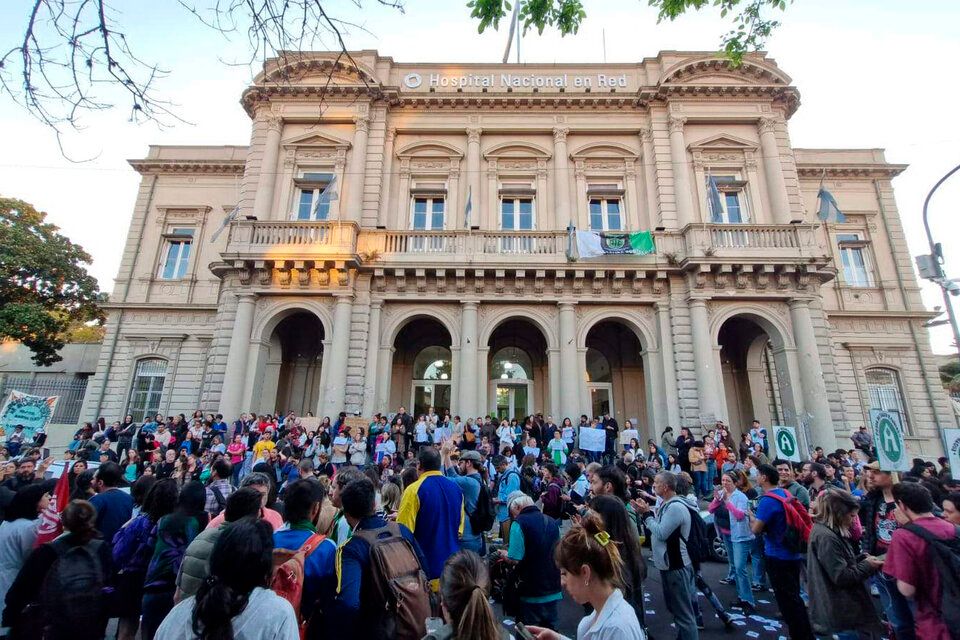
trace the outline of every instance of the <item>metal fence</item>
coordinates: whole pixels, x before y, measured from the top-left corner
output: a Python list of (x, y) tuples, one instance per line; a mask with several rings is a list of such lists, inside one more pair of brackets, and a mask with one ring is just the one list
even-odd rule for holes
[(51, 420), (52, 424), (74, 424), (78, 422), (87, 386), (88, 377), (62, 378), (49, 378), (25, 376), (13, 376), (5, 378), (0, 389), (0, 405), (10, 391), (17, 391), (33, 395), (46, 396), (60, 396)]

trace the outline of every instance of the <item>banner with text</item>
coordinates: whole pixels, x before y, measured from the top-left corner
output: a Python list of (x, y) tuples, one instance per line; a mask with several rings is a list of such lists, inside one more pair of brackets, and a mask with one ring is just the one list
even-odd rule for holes
[(654, 239), (649, 231), (630, 233), (600, 233), (589, 231), (576, 231), (576, 238), (578, 255), (580, 259), (597, 257), (607, 255), (647, 255), (655, 252)]
[(579, 450), (586, 451), (601, 452), (605, 451), (606, 439), (606, 434), (604, 429), (598, 429), (587, 427), (581, 427), (579, 435)]
[(801, 462), (801, 454), (796, 429), (788, 426), (773, 425), (774, 440), (779, 457), (792, 462)]
[(904, 431), (899, 413), (895, 411), (884, 411), (871, 409), (870, 414), (874, 440), (878, 455), (878, 461), (881, 469), (888, 471), (908, 471), (911, 466), (904, 438)]
[(54, 412), (59, 396), (36, 396), (16, 391), (10, 391), (0, 412), (0, 421), (6, 433), (8, 438), (17, 425), (23, 425), (24, 429), (23, 434), (24, 439), (28, 441), (33, 440), (35, 432), (39, 429), (43, 429), (49, 422)]
[(949, 463), (953, 480), (960, 480), (960, 429), (956, 428), (948, 428), (942, 430), (944, 441), (944, 448), (949, 460)]

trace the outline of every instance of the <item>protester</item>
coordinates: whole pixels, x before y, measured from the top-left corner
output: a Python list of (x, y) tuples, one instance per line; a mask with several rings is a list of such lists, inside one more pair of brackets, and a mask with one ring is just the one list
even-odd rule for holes
[(486, 487), (481, 473), (482, 465), (482, 456), (477, 452), (472, 450), (462, 451), (455, 465), (451, 459), (452, 443), (448, 441), (440, 449), (446, 476), (455, 482), (463, 494), (465, 515), (463, 531), (460, 540), (460, 548), (471, 550), (481, 555), (485, 555), (485, 542), (482, 531), (475, 531), (473, 524), (481, 497), (489, 502), (489, 492)]
[(218, 515), (225, 508), (227, 499), (234, 489), (231, 483), (233, 473), (232, 464), (222, 457), (212, 463), (210, 481), (206, 488), (205, 497), (205, 511), (212, 517)]
[(15, 493), (11, 502), (5, 509), (4, 520), (0, 526), (0, 612), (8, 590), (13, 583), (36, 543), (39, 523), (38, 516), (48, 506), (50, 498), (48, 489), (42, 484), (31, 484), (23, 487)]
[(942, 503), (943, 516), (945, 520), (955, 525), (960, 526), (960, 492), (954, 492), (947, 495), (944, 499)]
[(621, 568), (623, 596), (633, 609), (642, 627), (646, 629), (643, 588), (642, 584), (647, 574), (646, 564), (643, 558), (639, 539), (629, 523), (626, 512), (621, 501), (613, 496), (597, 496), (590, 501), (590, 510), (598, 514), (603, 521), (603, 527), (619, 550), (623, 563)]
[[(275, 531), (283, 525), (283, 519), (279, 512), (271, 508), (267, 507), (271, 493), (273, 484), (268, 475), (258, 472), (251, 472), (241, 481), (240, 488), (250, 487), (258, 491), (261, 496), (261, 507), (260, 518), (268, 522)], [(225, 514), (222, 513), (211, 519), (206, 528), (217, 528), (225, 521)]]
[(856, 638), (860, 633), (880, 635), (881, 627), (866, 584), (869, 577), (878, 572), (883, 565), (883, 559), (868, 555), (859, 560), (852, 541), (852, 528), (860, 507), (859, 501), (846, 491), (830, 491), (821, 497), (813, 528), (810, 535), (806, 568), (810, 602), (809, 615), (812, 629), (818, 635), (831, 636), (835, 634), (842, 638)]
[(445, 624), (437, 630), (427, 634), (423, 640), (508, 640), (512, 637), (500, 624), (489, 603), (490, 582), (488, 570), (480, 556), (469, 550), (462, 550), (449, 558), (446, 562), (440, 580), (440, 600), (442, 616)]
[(133, 501), (130, 495), (119, 488), (123, 481), (121, 469), (115, 462), (107, 462), (100, 465), (95, 474), (93, 486), (97, 494), (90, 498), (90, 503), (97, 511), (97, 528), (105, 540), (110, 541), (123, 524), (130, 520), (133, 507)]
[(526, 625), (537, 625), (555, 628), (559, 620), (558, 603), (562, 598), (560, 575), (552, 556), (552, 552), (559, 538), (559, 527), (556, 520), (545, 515), (537, 508), (532, 498), (521, 492), (516, 492), (509, 497), (508, 508), (512, 520), (508, 548), (504, 554), (509, 561), (517, 563), (514, 579), (519, 583), (516, 591), (518, 619)]
[[(65, 534), (52, 542), (44, 544), (32, 551), (7, 593), (2, 625), (11, 627), (10, 637), (15, 640), (44, 638), (44, 640), (100, 640), (104, 635), (108, 616), (104, 587), (108, 584), (111, 562), (109, 545), (100, 539), (96, 525), (96, 512), (89, 502), (77, 500), (70, 502), (61, 516)], [(78, 559), (71, 562), (74, 567), (79, 561), (94, 569), (79, 575), (67, 576), (63, 570), (51, 575), (51, 570), (58, 561), (68, 555)], [(63, 579), (73, 577), (68, 585)]]
[(764, 534), (764, 554), (766, 569), (782, 616), (789, 629), (791, 640), (812, 640), (813, 636), (805, 604), (800, 596), (800, 574), (802, 566), (802, 554), (786, 545), (785, 540), (788, 528), (785, 501), (794, 500), (787, 491), (779, 487), (779, 474), (775, 468), (765, 463), (758, 467), (758, 484), (763, 493), (760, 499), (751, 527), (754, 534)]
[(686, 542), (689, 538), (691, 527), (691, 510), (681, 496), (677, 495), (677, 476), (670, 472), (661, 472), (654, 478), (654, 491), (662, 501), (655, 513), (646, 501), (634, 501), (634, 508), (642, 515), (644, 525), (650, 532), (654, 566), (659, 570), (666, 605), (675, 620), (679, 640), (692, 640), (698, 638), (697, 620), (692, 606), (695, 593), (694, 573)]
[(163, 621), (156, 633), (157, 640), (190, 640), (232, 638), (239, 640), (300, 640), (297, 619), (290, 603), (269, 589), (273, 567), (273, 540), (271, 527), (264, 520), (238, 522), (229, 526), (215, 543), (210, 556), (210, 575), (201, 585), (196, 595), (188, 597), (173, 608)]
[[(594, 612), (584, 617), (578, 625), (577, 638), (583, 640), (589, 638), (617, 640), (645, 640), (645, 636), (631, 606), (626, 601), (618, 586), (622, 581), (622, 560), (616, 544), (612, 542), (609, 533), (603, 529), (602, 519), (594, 514), (589, 514), (567, 532), (557, 546), (555, 555), (563, 586), (578, 603), (591, 605)], [(538, 640), (559, 640), (565, 637), (550, 629), (528, 625), (529, 632)]]
[(459, 549), (459, 539), (463, 535), (465, 526), (464, 497), (462, 490), (452, 481), (441, 474), (441, 455), (435, 447), (423, 446), (418, 453), (418, 480), (405, 488), (398, 512), (397, 521), (412, 531), (427, 559), (426, 573), (434, 588), (438, 588), (438, 581), (445, 561)]
[(729, 567), (726, 581), (720, 581), (736, 585), (738, 600), (732, 604), (741, 608), (747, 613), (755, 613), (756, 606), (752, 592), (749, 565), (750, 552), (753, 546), (754, 536), (750, 529), (749, 516), (749, 501), (745, 494), (737, 488), (738, 475), (733, 472), (727, 472), (721, 476), (721, 486), (716, 492), (707, 510), (713, 513), (715, 526), (720, 532), (727, 551), (727, 559)]

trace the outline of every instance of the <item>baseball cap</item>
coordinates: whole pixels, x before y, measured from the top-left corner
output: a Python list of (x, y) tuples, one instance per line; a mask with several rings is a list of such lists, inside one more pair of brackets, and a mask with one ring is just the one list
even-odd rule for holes
[(474, 450), (468, 450), (462, 452), (460, 456), (460, 460), (480, 462), (482, 459), (480, 453)]

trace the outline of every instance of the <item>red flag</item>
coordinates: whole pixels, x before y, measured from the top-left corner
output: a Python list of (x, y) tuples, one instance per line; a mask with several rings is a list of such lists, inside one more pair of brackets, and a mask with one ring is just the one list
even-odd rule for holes
[(73, 469), (68, 469), (65, 463), (64, 469), (51, 496), (48, 506), (40, 515), (40, 522), (35, 547), (55, 540), (63, 530), (61, 515), (69, 502), (69, 472)]

